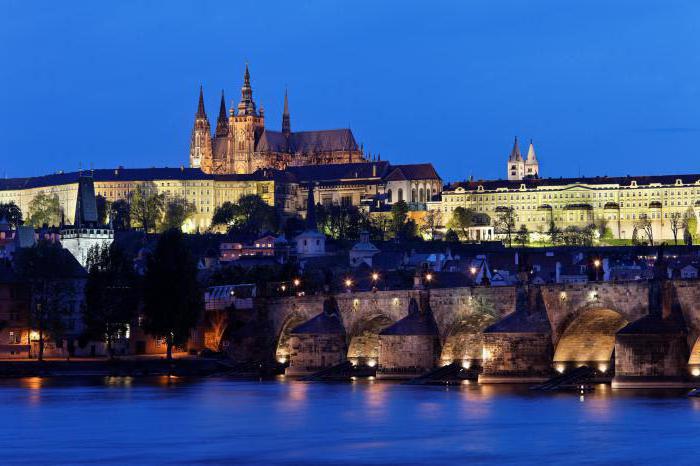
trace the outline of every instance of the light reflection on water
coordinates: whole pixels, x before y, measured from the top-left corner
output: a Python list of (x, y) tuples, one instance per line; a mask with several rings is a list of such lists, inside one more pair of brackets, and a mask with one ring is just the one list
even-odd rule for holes
[(618, 391), (602, 385), (579, 401), (579, 393), (539, 393), (522, 387), (469, 384), (458, 386), (415, 386), (359, 380), (352, 384), (305, 383), (287, 379), (248, 382), (223, 379), (192, 380), (163, 377), (148, 378), (111, 377), (96, 379), (47, 379), (35, 378), (0, 380), (0, 416), (6, 427), (0, 441), (4, 464), (93, 462), (131, 464), (174, 462), (185, 463), (200, 462), (260, 464), (375, 464), (540, 463), (544, 460), (559, 463), (665, 463), (672, 457), (675, 464), (694, 464), (697, 445), (695, 433), (700, 425), (700, 400), (687, 398), (684, 391)]

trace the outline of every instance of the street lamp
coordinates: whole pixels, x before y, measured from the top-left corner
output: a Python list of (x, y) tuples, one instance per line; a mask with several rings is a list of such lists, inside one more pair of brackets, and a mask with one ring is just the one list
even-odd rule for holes
[(344, 283), (346, 287), (348, 292), (350, 292), (352, 284), (353, 284), (352, 280), (350, 278), (346, 278), (344, 282)]
[(600, 280), (599, 275), (599, 271), (601, 263), (602, 262), (598, 259), (595, 259), (594, 262), (593, 262), (596, 274), (596, 281), (598, 281)]
[(477, 270), (476, 267), (471, 267), (470, 269), (470, 273), (473, 275), (475, 275)]
[(376, 291), (377, 289), (377, 282), (379, 278), (379, 274), (377, 272), (373, 272), (371, 276), (373, 284), (373, 291)]
[(297, 287), (300, 285), (300, 280), (297, 278), (296, 277), (293, 281), (294, 286)]

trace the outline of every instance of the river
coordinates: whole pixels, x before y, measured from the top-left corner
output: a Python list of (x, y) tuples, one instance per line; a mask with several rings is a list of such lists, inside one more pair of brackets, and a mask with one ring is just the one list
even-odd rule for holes
[(219, 464), (461, 464), (697, 464), (700, 426), (700, 399), (685, 398), (684, 391), (615, 391), (604, 385), (582, 398), (576, 393), (537, 393), (516, 387), (467, 385), (446, 387), (373, 382), (337, 383), (309, 383), (290, 381), (239, 381), (227, 379), (160, 379), (113, 378), (73, 378), (0, 380), (0, 464), (113, 464), (196, 463)]

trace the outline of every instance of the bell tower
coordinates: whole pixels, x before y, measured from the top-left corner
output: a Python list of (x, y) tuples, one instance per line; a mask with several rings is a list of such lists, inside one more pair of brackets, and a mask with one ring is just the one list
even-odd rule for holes
[(191, 136), (190, 153), (190, 168), (200, 168), (206, 173), (210, 173), (212, 168), (212, 159), (211, 128), (204, 107), (203, 90), (200, 85), (199, 101)]
[(257, 138), (264, 128), (264, 117), (262, 112), (258, 113), (252, 94), (252, 90), (248, 65), (246, 64), (243, 87), (241, 89), (241, 100), (238, 104), (235, 116), (233, 107), (230, 112), (229, 123), (229, 127), (233, 141), (233, 145), (230, 156), (227, 172), (243, 174), (251, 173), (253, 169), (253, 160), (255, 145)]

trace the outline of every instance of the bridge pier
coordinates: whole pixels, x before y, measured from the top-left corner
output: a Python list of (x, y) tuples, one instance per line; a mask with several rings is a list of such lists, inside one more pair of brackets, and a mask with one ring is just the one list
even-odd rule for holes
[(433, 369), (440, 356), (440, 349), (439, 332), (426, 297), (421, 296), (421, 305), (420, 307), (412, 297), (409, 303), (408, 315), (394, 324), (382, 331), (379, 336), (379, 362), (377, 370), (377, 378), (408, 379), (417, 377)]
[(338, 311), (337, 304), (334, 298), (329, 298), (324, 301), (322, 312), (308, 321), (292, 329), (289, 345), (291, 349), (289, 357), (289, 367), (285, 370), (285, 375), (295, 376), (308, 375), (338, 364), (345, 361), (347, 352), (346, 333)]

